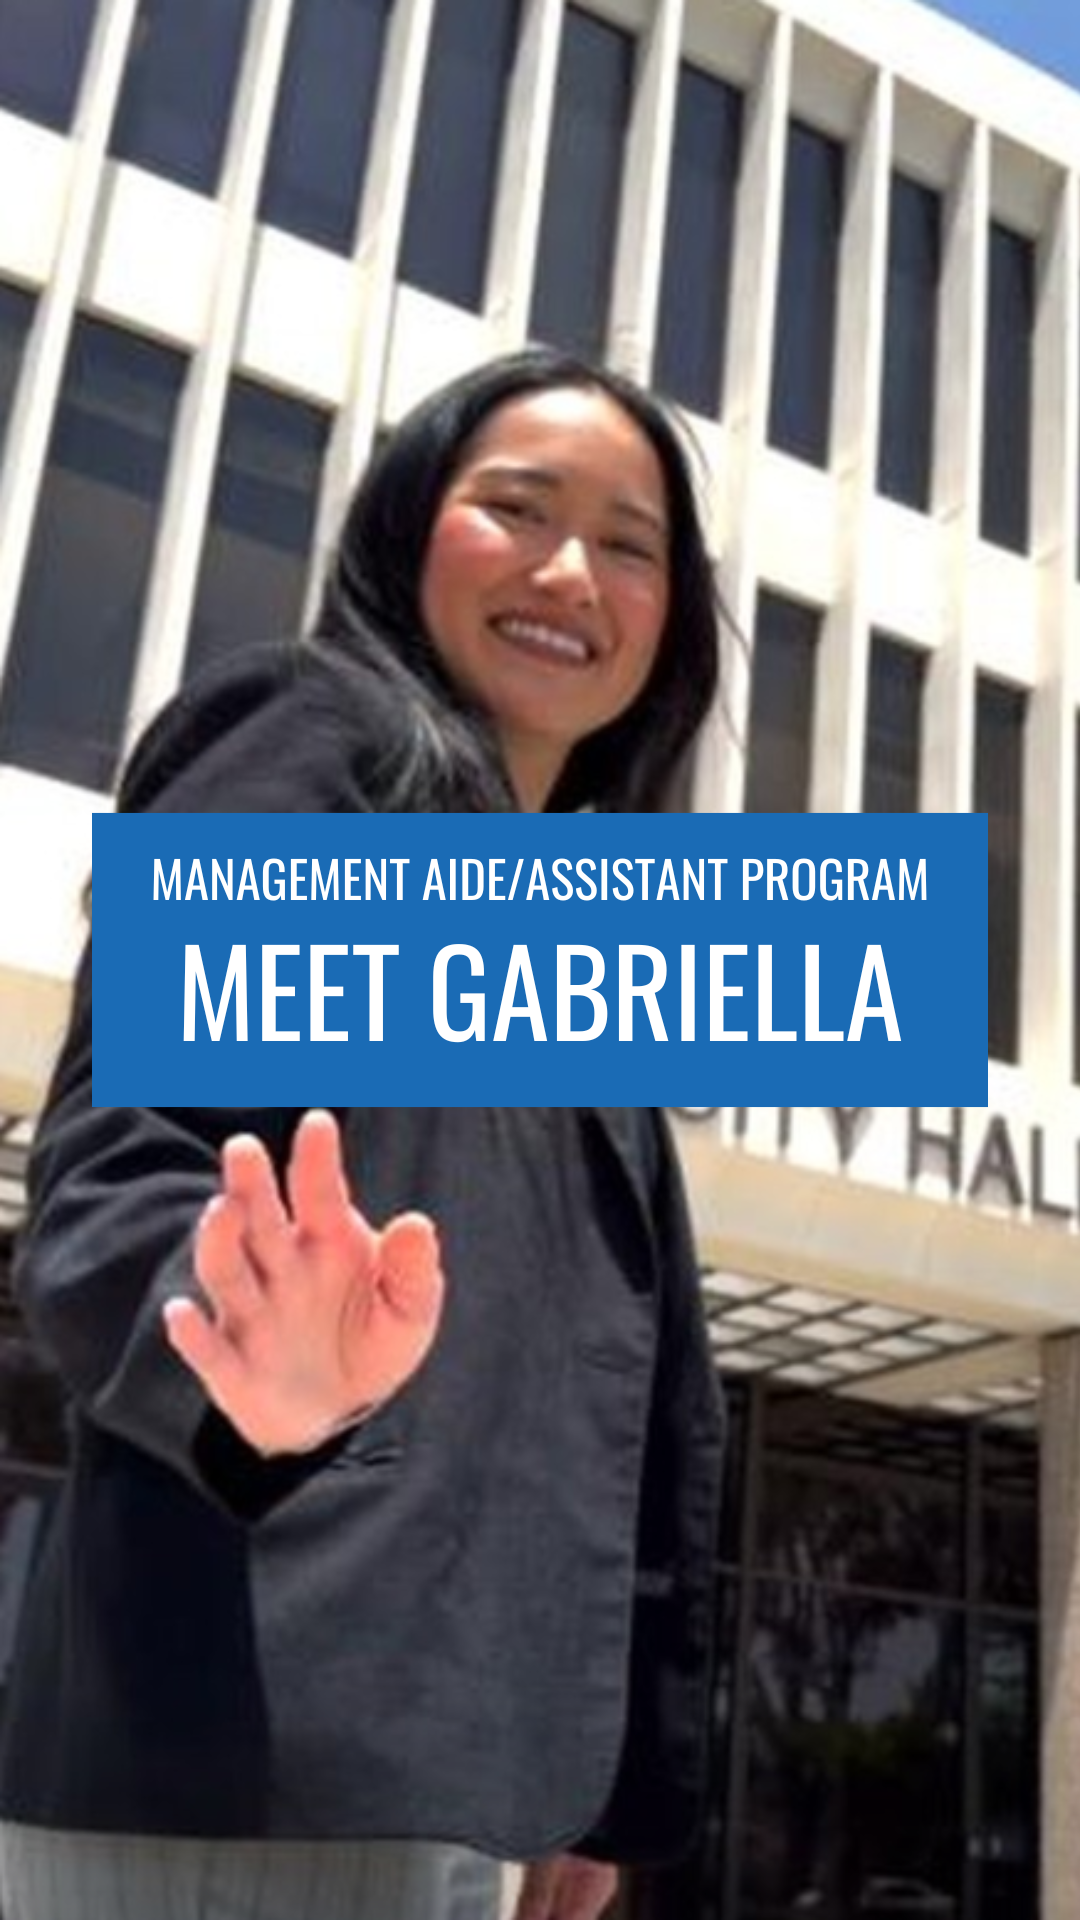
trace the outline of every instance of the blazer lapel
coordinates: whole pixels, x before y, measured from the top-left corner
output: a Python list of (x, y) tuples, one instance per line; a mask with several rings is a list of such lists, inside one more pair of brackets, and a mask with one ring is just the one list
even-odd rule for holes
[(654, 1221), (654, 1200), (649, 1188), (646, 1158), (642, 1148), (640, 1109), (614, 1108), (594, 1108), (589, 1110), (595, 1118), (624, 1178), (629, 1197), (635, 1206), (655, 1257)]

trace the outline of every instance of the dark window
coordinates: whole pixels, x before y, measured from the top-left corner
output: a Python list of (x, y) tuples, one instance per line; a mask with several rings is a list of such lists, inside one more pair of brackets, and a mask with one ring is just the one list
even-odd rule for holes
[(753, 651), (749, 740), (744, 805), (747, 811), (803, 811), (808, 805), (816, 649), (821, 617), (819, 611), (766, 590), (759, 591)]
[(0, 704), (0, 758), (93, 787), (107, 788), (112, 780), (121, 738), (177, 403), (187, 363), (180, 354), (97, 322), (81, 319), (73, 333), (41, 491)]
[(0, 106), (62, 132), (71, 125), (98, 0), (2, 0), (0, 19)]
[(720, 1560), (733, 1568), (739, 1565), (747, 1475), (749, 1468), (750, 1442), (749, 1399), (744, 1383), (735, 1378), (724, 1382), (727, 1424), (726, 1433), (724, 1487), (721, 1503), (718, 1549)]
[(988, 815), (988, 1050), (991, 1057), (1015, 1062), (1018, 1050), (1019, 1002), (1020, 906), (1025, 698), (1021, 692), (980, 675), (977, 688), (973, 811)]
[(941, 198), (936, 192), (894, 173), (891, 184), (885, 324), (883, 353), (877, 483), (881, 493), (913, 508), (927, 510), (931, 496), (939, 287), (941, 267)]
[(25, 343), (33, 316), (35, 302), (31, 295), (18, 288), (0, 282), (0, 454), (2, 454), (8, 421), (21, 366)]
[(625, 133), (629, 111), (634, 63), (634, 41), (629, 35), (570, 6), (565, 14), (529, 330), (533, 336), (585, 354), (601, 355), (605, 341)]
[(141, 0), (109, 151), (119, 157), (201, 191), (213, 194), (217, 185), (250, 6), (248, 0)]
[(764, 1434), (765, 1453), (756, 1562), (763, 1571), (827, 1583), (919, 1593), (926, 1597), (960, 1594), (963, 1584), (964, 1429), (954, 1420), (900, 1415), (886, 1409), (856, 1408), (839, 1398), (778, 1391), (766, 1399)]
[(757, 1586), (750, 1663), (752, 1690), (749, 1715), (746, 1797), (749, 1816), (743, 1841), (741, 1914), (756, 1920), (789, 1915), (859, 1916), (859, 1920), (896, 1920), (901, 1913), (957, 1915), (962, 1871), (962, 1647), (959, 1617), (945, 1606), (921, 1606), (803, 1583), (762, 1581)]
[[(624, 1876), (619, 1920), (803, 1920), (900, 1920), (900, 1914), (945, 1920), (1033, 1920), (1037, 1910), (1038, 1803), (1037, 1446), (1036, 1436), (743, 1380), (737, 1382), (745, 1469), (730, 1480), (728, 1532), (739, 1563), (717, 1579), (717, 1619), (723, 1656), (707, 1812), (693, 1853), (676, 1868)], [(964, 1853), (964, 1831), (981, 1836), (977, 1852)]]
[(299, 630), (318, 490), (329, 425), (329, 415), (305, 403), (277, 395), (244, 380), (235, 380), (230, 395), (195, 600), (185, 672), (188, 676), (246, 642), (296, 636)]
[(485, 6), (462, 6), (459, 0), (439, 0), (421, 106), (399, 272), (402, 279), (465, 308), (480, 310), (483, 300), (490, 227), (507, 90), (517, 38), (521, 0), (486, 0)]
[(1029, 545), (1034, 313), (1035, 301), (1035, 248), (1029, 239), (994, 223), (990, 228), (986, 348), (985, 352), (980, 531), (983, 538), (1017, 552), (1026, 552)]
[(981, 1623), (978, 1641), (979, 1772), (980, 1796), (979, 1900), (974, 1910), (984, 1920), (1033, 1920), (1039, 1910), (1039, 1723), (1040, 1719), (1039, 1638), (1034, 1624), (990, 1615)]
[(925, 673), (924, 653), (875, 632), (871, 640), (868, 687), (866, 735), (862, 805), (866, 812), (909, 812), (918, 811), (922, 696)]
[(779, 281), (777, 299), (768, 438), (774, 446), (820, 466), (828, 463), (829, 451), (839, 263), (844, 193), (844, 149), (839, 143), (797, 121), (788, 129)]
[(1033, 1434), (983, 1429), (979, 1441), (981, 1457), (981, 1521), (980, 1596), (989, 1604), (1036, 1610), (1039, 1598), (1039, 1450)]
[(680, 73), (667, 210), (653, 384), (680, 403), (710, 417), (719, 413), (722, 393), (735, 204), (741, 144), (742, 97), (734, 88), (685, 64)]
[(386, 26), (393, 0), (305, 0), (293, 8), (259, 211), (260, 219), (344, 254), (352, 250), (378, 88)]

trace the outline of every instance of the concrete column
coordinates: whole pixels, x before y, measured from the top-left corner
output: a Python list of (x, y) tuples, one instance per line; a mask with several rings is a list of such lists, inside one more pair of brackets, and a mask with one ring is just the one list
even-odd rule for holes
[(174, 438), (125, 729), (125, 755), (153, 715), (180, 684), (212, 494), (223, 418), (250, 285), (256, 213), (289, 28), (289, 0), (262, 0), (249, 27), (223, 174), (219, 258), (205, 336), (200, 342), (187, 377)]
[(1080, 1911), (1080, 1659), (1080, 1334), (1072, 1332), (1047, 1339), (1043, 1345), (1042, 1429), (1040, 1470), (1042, 1669), (1041, 1805), (1041, 1920), (1073, 1920)]
[(1080, 678), (1076, 657), (1075, 604), (1080, 422), (1080, 182), (1072, 172), (1059, 180), (1039, 245), (1039, 295), (1035, 334), (1032, 477), (1034, 550), (1039, 592), (1035, 681), (1029, 697), (1025, 744), (1023, 817), (1021, 938), (1021, 1057), (1029, 1071), (1054, 1078), (1071, 1057), (1073, 1025), (1076, 711)]
[(722, 633), (721, 697), (703, 731), (696, 758), (692, 809), (703, 812), (742, 810), (750, 706), (752, 637), (758, 588), (764, 466), (773, 346), (773, 317), (779, 268), (786, 147), (793, 57), (793, 30), (790, 15), (778, 13), (764, 40), (756, 77), (745, 96), (742, 157), (736, 211), (725, 385), (726, 462), (722, 497), (717, 501), (713, 543), (723, 552), (724, 593), (734, 624)]
[(388, 363), (398, 263), (426, 63), (433, 26), (435, 0), (404, 0), (390, 14), (382, 60), (377, 104), (353, 250), (352, 333), (354, 348), (347, 395), (333, 425), (324, 463), (303, 627), (307, 627), (319, 603), (326, 560), (333, 550), (346, 504), (375, 443)]
[(870, 89), (858, 131), (849, 144), (837, 346), (832, 461), (837, 479), (841, 586), (824, 620), (818, 645), (812, 740), (809, 811), (859, 812), (862, 802), (869, 662), (870, 522), (875, 493), (881, 370), (884, 337), (894, 90), (891, 76), (881, 72)]
[(654, 351), (663, 256), (665, 215), (675, 127), (680, 54), (684, 25), (684, 0), (658, 0), (652, 20), (639, 38), (630, 119), (626, 139), (621, 200), (606, 345), (609, 363), (644, 383), (649, 381)]
[(527, 337), (531, 290), (542, 217), (545, 175), (554, 111), (563, 18), (563, 0), (526, 0), (506, 111), (503, 144), (492, 224), (485, 306), (497, 350), (517, 349)]
[[(54, 265), (38, 302), (7, 431), (9, 454), (0, 477), (0, 672), (11, 640), (23, 576), (73, 322), (99, 215), (99, 191), (110, 128), (120, 91), (130, 39), (134, 30), (137, 0), (114, 0), (100, 11), (87, 54), (85, 70), (68, 145), (69, 163), (65, 207)], [(5, 180), (5, 194), (18, 194), (19, 183)]]
[(924, 695), (923, 740), (920, 804), (922, 811), (967, 812), (972, 804), (976, 667), (976, 636), (971, 603), (978, 534), (983, 365), (982, 351), (987, 309), (987, 236), (990, 214), (990, 142), (987, 124), (978, 121), (969, 128), (946, 200), (936, 388), (938, 399), (934, 485), (934, 515), (942, 531), (945, 573), (943, 633), (931, 656)]

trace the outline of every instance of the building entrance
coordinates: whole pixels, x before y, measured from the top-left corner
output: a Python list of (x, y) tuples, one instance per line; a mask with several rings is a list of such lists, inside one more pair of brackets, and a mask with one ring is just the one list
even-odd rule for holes
[(696, 1858), (676, 1873), (641, 1876), (625, 1903), (634, 1920), (1032, 1920), (1038, 1912), (1037, 1447), (1031, 1431), (913, 1415), (755, 1385), (737, 1389), (729, 1498), (718, 1570), (724, 1653), (719, 1685), (712, 1813)]

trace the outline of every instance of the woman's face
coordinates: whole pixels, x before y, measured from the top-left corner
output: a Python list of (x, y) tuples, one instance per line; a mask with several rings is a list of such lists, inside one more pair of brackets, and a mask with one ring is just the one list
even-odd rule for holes
[(649, 678), (667, 618), (670, 597), (668, 508), (662, 468), (651, 443), (629, 414), (599, 389), (561, 387), (509, 401), (494, 411), (479, 429), (439, 505), (421, 574), (420, 603), (426, 630), (450, 677), (491, 717), (519, 803), (528, 809), (542, 806), (574, 744), (628, 710)]

